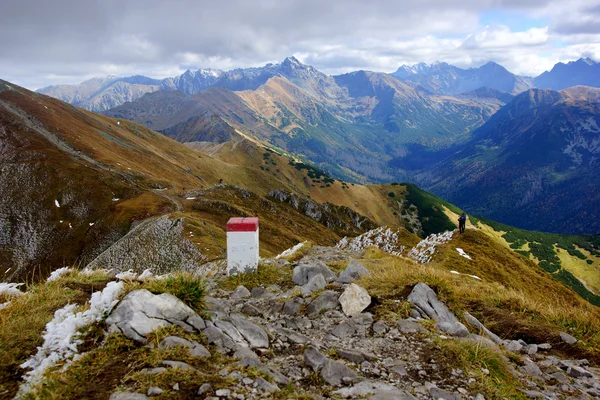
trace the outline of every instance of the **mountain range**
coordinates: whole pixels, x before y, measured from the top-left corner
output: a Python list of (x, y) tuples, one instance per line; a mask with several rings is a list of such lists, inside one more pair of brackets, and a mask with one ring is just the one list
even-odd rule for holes
[(600, 232), (600, 221), (596, 212), (600, 209), (600, 178), (597, 173), (600, 166), (600, 89), (580, 86), (560, 91), (545, 89), (533, 89), (519, 95), (490, 118), (488, 122), (473, 132), (471, 140), (431, 170), (424, 173), (427, 177), (420, 181), (432, 192), (461, 206), (477, 215), (485, 215), (489, 218), (530, 229), (558, 232)]
[[(550, 107), (546, 104), (529, 103), (522, 99), (539, 99), (541, 92), (530, 87), (552, 81), (568, 85), (579, 82), (593, 84), (593, 71), (598, 64), (588, 59), (562, 64), (534, 79), (514, 75), (494, 62), (478, 68), (462, 69), (443, 63), (402, 66), (393, 74), (359, 71), (330, 77), (290, 56), (278, 64), (228, 71), (203, 70), (160, 82), (141, 79), (93, 81), (96, 86), (140, 85), (145, 82), (151, 90), (138, 99), (105, 111), (106, 115), (135, 121), (184, 143), (216, 143), (250, 141), (316, 165), (338, 178), (358, 182), (412, 181), (472, 212), (523, 228), (575, 233), (592, 233), (598, 230), (589, 217), (597, 218), (593, 170), (595, 166), (597, 132), (589, 120), (596, 118), (597, 92), (582, 87), (542, 97), (555, 99), (562, 106)], [(522, 130), (522, 126), (510, 127), (517, 113), (523, 120), (538, 121), (526, 130), (536, 140), (526, 141), (498, 131), (501, 126)], [(546, 154), (547, 158), (532, 171), (529, 163), (534, 154)], [(559, 139), (551, 130), (571, 132), (570, 140)], [(523, 151), (526, 144), (552, 151)], [(578, 149), (590, 154), (579, 165), (574, 161), (581, 155)], [(571, 155), (571, 165), (561, 156), (575, 151), (578, 155)], [(502, 193), (517, 202), (499, 200)], [(502, 176), (505, 169), (513, 171), (502, 179), (492, 179)], [(512, 153), (510, 168), (503, 162)], [(174, 90), (160, 90), (168, 83)], [(581, 146), (575, 143), (582, 138), (587, 144)], [(553, 218), (559, 211), (563, 217), (559, 220)], [(541, 109), (545, 112), (543, 121), (539, 119)]]

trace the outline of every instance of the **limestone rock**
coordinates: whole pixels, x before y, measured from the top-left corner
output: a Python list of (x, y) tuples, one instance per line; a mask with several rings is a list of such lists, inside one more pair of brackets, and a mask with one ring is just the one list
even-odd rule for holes
[(339, 299), (343, 311), (347, 316), (351, 316), (360, 313), (370, 305), (371, 301), (371, 297), (368, 293), (367, 290), (356, 284), (351, 283), (343, 292)]
[(322, 274), (327, 282), (331, 282), (335, 280), (336, 276), (323, 262), (319, 261), (315, 261), (310, 264), (302, 263), (294, 268), (293, 273), (292, 280), (294, 284), (301, 286), (305, 285), (310, 279), (318, 274)]
[(111, 395), (109, 399), (110, 400), (148, 400), (148, 398), (146, 395), (139, 393), (120, 392), (116, 392), (112, 394)]
[(203, 383), (198, 390), (197, 394), (200, 395), (202, 395), (211, 391), (212, 391), (212, 387), (210, 384), (206, 383)]
[(157, 396), (162, 394), (163, 392), (163, 390), (158, 387), (153, 387), (155, 386), (148, 388), (147, 395), (150, 396)]
[(163, 349), (173, 347), (181, 346), (190, 349), (190, 354), (193, 356), (204, 358), (210, 357), (210, 352), (201, 344), (197, 342), (191, 342), (187, 340), (174, 336), (170, 336), (163, 339), (159, 345), (159, 349)]
[(309, 304), (306, 311), (309, 316), (314, 316), (318, 314), (324, 310), (334, 309), (338, 306), (339, 302), (338, 298), (339, 296), (336, 292), (332, 291), (325, 291)]
[(147, 343), (146, 335), (159, 328), (169, 326), (174, 324), (180, 326), (189, 333), (197, 330), (187, 321), (198, 317), (194, 311), (173, 295), (165, 293), (156, 295), (144, 289), (130, 292), (114, 309), (106, 320), (109, 332), (121, 332), (127, 337), (141, 343)]
[(405, 334), (424, 333), (428, 332), (427, 331), (423, 326), (418, 323), (418, 322), (407, 319), (403, 320), (401, 320), (397, 321), (396, 326), (399, 331)]
[(561, 340), (565, 343), (569, 344), (570, 345), (574, 345), (577, 341), (577, 339), (570, 335), (564, 332), (561, 332), (560, 335)]
[(374, 333), (380, 335), (382, 335), (386, 333), (390, 330), (389, 326), (382, 320), (378, 320), (378, 321), (374, 323), (372, 328)]
[(414, 305), (417, 311), (425, 318), (430, 318), (437, 322), (436, 327), (441, 331), (449, 334), (453, 336), (466, 337), (469, 333), (466, 327), (458, 321), (456, 317), (443, 303), (439, 301), (434, 291), (427, 285), (421, 282), (416, 285), (408, 296), (407, 300)]
[(304, 363), (312, 368), (315, 372), (321, 369), (325, 364), (329, 360), (325, 356), (318, 351), (318, 349), (313, 346), (309, 346), (305, 349), (303, 359), (304, 357)]
[(327, 282), (325, 280), (324, 276), (320, 273), (311, 278), (306, 284), (302, 286), (302, 292), (305, 296), (311, 293), (322, 289), (326, 286)]
[(240, 316), (238, 317), (232, 317), (231, 320), (232, 323), (239, 332), (246, 340), (250, 345), (251, 347), (258, 348), (269, 348), (269, 339), (267, 334), (263, 328), (252, 322)]
[(330, 360), (327, 360), (320, 371), (320, 375), (324, 381), (333, 386), (339, 386), (343, 383), (347, 384), (350, 383), (355, 383), (361, 380), (355, 372), (344, 364), (343, 363)]
[(339, 277), (337, 280), (338, 283), (347, 284), (351, 283), (360, 278), (364, 276), (369, 276), (370, 272), (360, 263), (354, 260), (352, 260), (348, 265), (345, 270), (341, 272)]
[(484, 326), (480, 321), (469, 313), (465, 311), (463, 315), (465, 319), (471, 326), (485, 334), (488, 337), (496, 344), (499, 345), (503, 344), (503, 340)]
[(251, 293), (245, 286), (241, 285), (235, 289), (231, 296), (232, 299), (243, 299), (251, 297)]
[(343, 398), (362, 398), (366, 396), (373, 395), (368, 399), (393, 400), (414, 400), (415, 398), (411, 395), (403, 391), (397, 389), (396, 387), (375, 381), (363, 381), (351, 387), (339, 389), (332, 393)]
[(435, 387), (431, 387), (429, 391), (432, 398), (437, 400), (441, 399), (446, 400), (461, 400), (461, 396), (458, 394), (449, 392), (445, 390)]
[(188, 364), (184, 362), (176, 361), (166, 360), (161, 362), (162, 365), (165, 365), (174, 369), (191, 370), (195, 370), (195, 368)]
[(256, 379), (257, 388), (258, 387), (265, 391), (270, 392), (275, 392), (280, 390), (278, 386), (267, 381), (264, 378), (260, 377)]
[(296, 315), (299, 311), (300, 307), (304, 304), (304, 300), (299, 297), (295, 297), (288, 300), (284, 303), (282, 313), (288, 315), (292, 315), (290, 316)]
[(240, 311), (245, 314), (251, 316), (262, 316), (262, 312), (257, 308), (249, 303), (244, 303)]

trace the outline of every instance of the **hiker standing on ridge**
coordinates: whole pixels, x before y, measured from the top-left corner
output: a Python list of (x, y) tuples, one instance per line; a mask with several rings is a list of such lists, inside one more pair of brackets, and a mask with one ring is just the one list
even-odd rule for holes
[(467, 218), (465, 213), (464, 213), (458, 218), (459, 226), (459, 232), (460, 234), (464, 233), (466, 224), (466, 220)]

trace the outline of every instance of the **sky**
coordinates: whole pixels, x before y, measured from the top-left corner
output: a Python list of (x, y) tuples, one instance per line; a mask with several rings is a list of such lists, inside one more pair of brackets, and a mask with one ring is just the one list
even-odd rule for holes
[(31, 89), (58, 84), (76, 84), (92, 77), (142, 75), (159, 78), (178, 75), (188, 69), (210, 68), (227, 69), (256, 66), (282, 61), (287, 56), (292, 56), (328, 74), (338, 74), (363, 69), (382, 72), (394, 72), (402, 64), (442, 61), (464, 68), (479, 66), (493, 60), (519, 75), (537, 76), (557, 63), (588, 57), (600, 62), (600, 0), (245, 0), (0, 0), (0, 78)]

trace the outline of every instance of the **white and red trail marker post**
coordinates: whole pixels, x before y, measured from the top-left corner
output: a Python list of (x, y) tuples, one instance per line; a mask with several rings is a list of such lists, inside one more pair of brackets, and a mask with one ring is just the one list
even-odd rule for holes
[(247, 218), (234, 217), (229, 220), (226, 227), (227, 233), (227, 271), (228, 275), (235, 275), (239, 273), (255, 272), (258, 268), (259, 254), (259, 219), (254, 217), (245, 217)]

